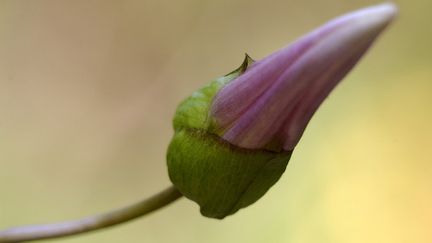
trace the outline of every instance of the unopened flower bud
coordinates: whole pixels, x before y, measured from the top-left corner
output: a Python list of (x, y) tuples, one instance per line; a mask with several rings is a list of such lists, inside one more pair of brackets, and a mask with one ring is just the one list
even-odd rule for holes
[(217, 79), (198, 91), (181, 103), (177, 110), (174, 120), (175, 135), (168, 149), (168, 165), (170, 178), (176, 187), (186, 196), (200, 205), (202, 214), (209, 217), (222, 218), (233, 213), (257, 201), (282, 175), (293, 151), (315, 111), (333, 89), (353, 67), (394, 17), (398, 11), (393, 4), (387, 3), (359, 10), (337, 18), (315, 30), (286, 47), (261, 60), (255, 62), (247, 56), (241, 67), (227, 75)]

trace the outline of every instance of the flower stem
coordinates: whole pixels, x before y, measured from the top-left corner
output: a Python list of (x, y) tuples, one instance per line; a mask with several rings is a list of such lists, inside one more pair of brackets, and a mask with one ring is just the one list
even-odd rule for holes
[(6, 243), (30, 241), (37, 240), (55, 238), (79, 234), (105, 228), (129, 221), (152, 212), (167, 205), (183, 196), (173, 185), (163, 191), (149, 198), (126, 207), (98, 215), (86, 217), (81, 219), (50, 224), (42, 225), (31, 225), (12, 228), (0, 231), (0, 243)]

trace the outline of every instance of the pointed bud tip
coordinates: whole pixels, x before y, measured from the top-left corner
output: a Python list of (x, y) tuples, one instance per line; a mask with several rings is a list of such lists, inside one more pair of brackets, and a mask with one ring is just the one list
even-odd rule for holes
[(388, 2), (380, 4), (371, 7), (369, 8), (375, 9), (377, 13), (380, 13), (380, 15), (386, 16), (390, 19), (394, 18), (398, 13), (398, 7), (392, 2)]
[(398, 13), (398, 8), (394, 3), (388, 2), (387, 3), (383, 3), (378, 5), (372, 6), (359, 11), (360, 12), (359, 16), (359, 20), (363, 21), (366, 24), (371, 26), (375, 26), (379, 28), (382, 28), (389, 24), (397, 15)]

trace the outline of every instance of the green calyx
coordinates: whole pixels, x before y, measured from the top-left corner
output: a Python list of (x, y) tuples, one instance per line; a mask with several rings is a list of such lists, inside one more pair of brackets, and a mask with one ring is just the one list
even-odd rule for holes
[(239, 68), (223, 77), (215, 80), (205, 87), (195, 92), (179, 105), (174, 120), (175, 133), (168, 149), (167, 160), (169, 175), (172, 182), (184, 196), (196, 202), (200, 205), (202, 215), (209, 217), (221, 219), (236, 212), (240, 209), (252, 204), (265, 194), (272, 185), (276, 183), (285, 170), (292, 152), (276, 152), (264, 149), (256, 150), (245, 149), (234, 146), (225, 141), (217, 135), (217, 128), (209, 115), (209, 111), (213, 98), (222, 87), (245, 71), (253, 61), (250, 57), (246, 56), (245, 60)]

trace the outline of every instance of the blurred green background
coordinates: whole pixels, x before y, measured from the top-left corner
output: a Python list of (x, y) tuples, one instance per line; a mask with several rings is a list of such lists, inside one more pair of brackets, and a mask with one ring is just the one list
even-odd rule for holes
[[(122, 206), (155, 193), (169, 185), (165, 162), (165, 151), (172, 135), (171, 118), (179, 101), (209, 81), (230, 71), (240, 65), (245, 51), (258, 60), (331, 18), (352, 10), (379, 2), (354, 0), (299, 1), (285, 0), (262, 1), (258, 0), (180, 0), (174, 1), (142, 0), (1, 0), (0, 8), (0, 227), (72, 219)], [(296, 150), (282, 179), (257, 203), (222, 221), (202, 217), (195, 203), (184, 199), (150, 216), (113, 229), (58, 241), (63, 242), (155, 242), (218, 243), (222, 242), (373, 243), (432, 242), (432, 47), (432, 0), (399, 0), (400, 16), (355, 69), (327, 100), (313, 118)]]

